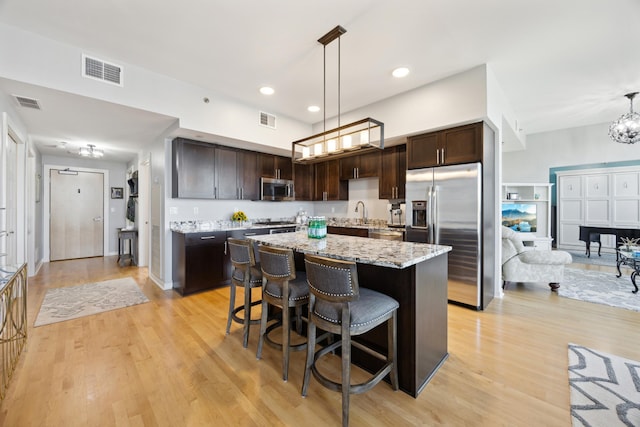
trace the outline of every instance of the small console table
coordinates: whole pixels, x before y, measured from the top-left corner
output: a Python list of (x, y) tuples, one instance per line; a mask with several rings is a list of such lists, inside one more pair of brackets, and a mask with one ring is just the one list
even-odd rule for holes
[[(138, 230), (136, 229), (132, 229), (120, 228), (118, 232), (118, 239), (119, 243), (118, 252), (118, 257), (117, 261), (119, 266), (123, 266), (125, 261), (130, 260), (132, 265), (137, 265), (137, 256), (138, 246), (137, 242)], [(128, 243), (128, 252), (125, 252), (125, 244)]]
[(630, 276), (631, 281), (635, 289), (631, 293), (638, 293), (638, 287), (636, 283), (636, 278), (640, 273), (640, 256), (635, 257), (636, 251), (630, 249), (628, 250), (622, 249), (625, 247), (620, 247), (616, 250), (617, 254), (617, 260), (616, 264), (618, 273), (616, 277), (620, 278), (622, 274), (619, 266), (624, 265), (634, 269)]

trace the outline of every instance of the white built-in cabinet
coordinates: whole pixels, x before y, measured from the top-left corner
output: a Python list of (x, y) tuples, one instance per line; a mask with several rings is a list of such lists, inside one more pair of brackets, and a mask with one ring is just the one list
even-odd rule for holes
[[(583, 225), (622, 228), (640, 228), (640, 166), (557, 172), (558, 230), (558, 247), (566, 249), (578, 248), (583, 249), (586, 243), (579, 240), (579, 226)], [(601, 235), (602, 248), (615, 248), (615, 236)]]
[(522, 240), (525, 245), (538, 250), (550, 250), (552, 246), (551, 227), (551, 195), (552, 183), (503, 183), (502, 188), (502, 203), (503, 211), (511, 205), (522, 204), (531, 205), (535, 205), (536, 211), (536, 227), (535, 231), (520, 233)]

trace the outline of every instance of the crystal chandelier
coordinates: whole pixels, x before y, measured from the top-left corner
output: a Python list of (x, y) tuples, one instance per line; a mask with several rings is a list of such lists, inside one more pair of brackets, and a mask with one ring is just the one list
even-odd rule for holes
[(633, 99), (639, 92), (633, 92), (625, 95), (630, 101), (630, 109), (629, 113), (624, 114), (610, 125), (609, 130), (609, 136), (616, 142), (628, 144), (633, 144), (640, 141), (640, 114), (633, 112)]

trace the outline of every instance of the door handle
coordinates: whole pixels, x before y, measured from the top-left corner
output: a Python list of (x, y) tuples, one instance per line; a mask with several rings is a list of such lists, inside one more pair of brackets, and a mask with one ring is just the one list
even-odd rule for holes
[(94, 217), (93, 220), (94, 222), (98, 222), (102, 221), (102, 217), (100, 216), (96, 217)]

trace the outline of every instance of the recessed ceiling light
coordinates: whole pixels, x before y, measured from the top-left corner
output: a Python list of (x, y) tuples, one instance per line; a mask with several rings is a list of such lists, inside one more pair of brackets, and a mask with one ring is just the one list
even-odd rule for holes
[(320, 107), (315, 105), (312, 105), (307, 108), (307, 110), (310, 112), (316, 112), (320, 111)]
[(271, 95), (275, 92), (273, 88), (266, 86), (260, 88), (260, 92), (264, 95)]
[(400, 67), (393, 70), (392, 75), (397, 78), (401, 78), (406, 77), (409, 73), (410, 72), (408, 68), (404, 67)]

